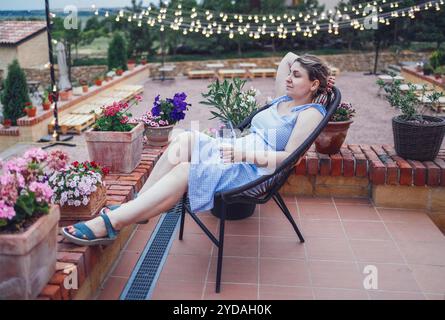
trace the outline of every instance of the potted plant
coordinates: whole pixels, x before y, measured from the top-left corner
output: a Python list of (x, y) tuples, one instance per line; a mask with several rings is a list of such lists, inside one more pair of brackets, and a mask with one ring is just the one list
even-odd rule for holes
[(439, 117), (430, 116), (424, 115), (426, 109), (430, 107), (428, 104), (434, 107), (438, 102), (443, 93), (436, 91), (426, 92), (427, 88), (424, 84), (419, 97), (416, 93), (416, 88), (413, 84), (408, 83), (408, 91), (402, 92), (400, 88), (401, 81), (397, 80), (385, 88), (387, 94), (387, 99), (392, 106), (401, 110), (402, 114), (392, 118), (392, 123), (395, 149), (398, 155), (404, 158), (421, 161), (429, 161), (434, 160), (438, 153), (445, 133), (445, 120)]
[(48, 90), (45, 90), (42, 99), (42, 104), (43, 110), (47, 111), (48, 110), (50, 109), (52, 103), (51, 99), (52, 100), (50, 93)]
[(103, 79), (100, 75), (99, 77), (96, 77), (95, 81), (95, 85), (97, 86), (101, 86), (102, 84)]
[(339, 106), (336, 111), (332, 116), (326, 127), (323, 130), (315, 141), (316, 151), (323, 154), (333, 154), (338, 153), (346, 137), (348, 129), (353, 122), (352, 118), (355, 116), (355, 111), (350, 103), (343, 102)]
[(445, 66), (441, 66), (437, 67), (434, 71), (436, 80), (442, 81), (443, 83), (445, 72)]
[(3, 165), (3, 173), (0, 177), (0, 257), (1, 264), (0, 273), (0, 298), (5, 299), (32, 299), (36, 297), (54, 274), (56, 265), (58, 222), (60, 216), (58, 206), (51, 206), (50, 201), (53, 194), (52, 190), (48, 183), (48, 177), (55, 171), (66, 165), (66, 154), (57, 150), (47, 153), (41, 149), (31, 149), (25, 153), (23, 157), (11, 159)]
[(124, 72), (123, 69), (119, 69), (121, 68), (117, 69), (116, 70), (115, 72), (117, 76), (122, 76), (123, 72)]
[(165, 99), (160, 99), (160, 95), (156, 96), (152, 109), (137, 120), (145, 124), (145, 135), (146, 136), (148, 145), (155, 146), (166, 146), (169, 142), (169, 136), (175, 124), (179, 121), (185, 118), (185, 112), (191, 104), (186, 102), (187, 94), (183, 93), (176, 93), (172, 99), (169, 98)]
[(59, 96), (62, 102), (63, 101), (67, 101), (71, 99), (72, 97), (72, 89), (65, 89), (67, 90), (63, 90), (59, 91)]
[[(210, 111), (213, 115), (212, 119), (218, 118), (222, 124), (230, 122), (235, 128), (254, 111), (258, 109), (258, 105), (256, 101), (259, 91), (253, 88), (247, 90), (243, 90), (246, 80), (242, 80), (237, 77), (230, 81), (225, 80), (221, 83), (217, 80), (208, 86), (208, 92), (201, 95), (207, 100), (201, 101), (202, 104), (208, 105), (216, 109)], [(246, 218), (250, 216), (254, 213), (256, 205), (247, 203), (226, 203), (227, 213), (226, 219), (231, 220), (237, 220)], [(211, 211), (214, 216), (221, 217), (222, 200), (217, 198)]]
[(208, 92), (201, 95), (207, 100), (199, 102), (217, 109), (209, 111), (214, 116), (208, 120), (217, 118), (222, 122), (226, 122), (230, 121), (235, 128), (254, 111), (258, 109), (258, 105), (255, 98), (259, 95), (259, 91), (253, 88), (243, 91), (243, 88), (247, 81), (235, 78), (231, 81), (225, 80), (221, 83), (217, 80), (208, 86)]
[(433, 67), (428, 63), (426, 63), (425, 65), (424, 63), (423, 70), (423, 74), (429, 76), (427, 75), (431, 75), (434, 71)]
[(37, 108), (34, 106), (33, 106), (31, 102), (26, 102), (25, 105), (24, 109), (27, 114), (28, 117), (34, 117), (36, 116)]
[(54, 173), (49, 179), (49, 183), (54, 193), (52, 202), (60, 205), (61, 221), (68, 220), (86, 220), (97, 214), (106, 203), (106, 191), (103, 178), (109, 171), (107, 168), (101, 166), (95, 162), (86, 161), (82, 163), (75, 161), (65, 168)]
[(136, 61), (133, 59), (129, 59), (127, 63), (128, 70), (130, 70), (130, 71), (134, 69), (136, 65)]
[(10, 119), (4, 119), (3, 122), (3, 127), (6, 129), (10, 128), (12, 124), (12, 120)]
[(114, 102), (113, 104), (103, 107), (101, 113), (91, 129), (85, 131), (85, 138), (90, 159), (107, 167), (113, 172), (131, 173), (136, 167), (141, 159), (142, 152), (144, 127), (142, 123), (130, 123), (128, 118), (132, 115), (128, 111), (134, 105), (141, 101), (141, 96), (136, 96), (128, 102)]
[(142, 65), (146, 65), (147, 64), (147, 60), (144, 56), (143, 59), (142, 57), (140, 61)]

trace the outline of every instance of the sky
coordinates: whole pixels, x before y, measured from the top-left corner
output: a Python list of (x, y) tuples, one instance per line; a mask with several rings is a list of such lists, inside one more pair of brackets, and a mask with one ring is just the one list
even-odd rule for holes
[[(67, 5), (74, 5), (80, 8), (90, 8), (93, 3), (98, 7), (122, 7), (127, 6), (131, 4), (131, 0), (49, 0), (50, 8), (58, 9), (63, 8)], [(36, 10), (45, 8), (45, 0), (0, 0), (0, 10)], [(144, 0), (142, 5), (147, 5), (152, 1)]]
[[(127, 6), (131, 4), (131, 0), (49, 0), (50, 8), (57, 9), (65, 7), (67, 5), (74, 5), (80, 8), (90, 8), (93, 3), (98, 7), (122, 7)], [(33, 10), (44, 9), (44, 0), (0, 0), (0, 10)], [(338, 0), (322, 0), (318, 2), (327, 4), (328, 8), (332, 6)], [(154, 2), (158, 3), (160, 1), (147, 0), (143, 0), (143, 5), (147, 7), (150, 2)]]

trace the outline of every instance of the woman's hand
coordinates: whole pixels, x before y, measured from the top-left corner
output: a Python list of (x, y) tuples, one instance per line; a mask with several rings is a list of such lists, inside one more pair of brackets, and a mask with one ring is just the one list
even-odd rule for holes
[(332, 89), (332, 88), (335, 84), (335, 76), (329, 76), (328, 79), (327, 90), (325, 90), (329, 93)]
[(220, 149), (221, 158), (223, 162), (224, 163), (228, 163), (241, 162), (242, 160), (242, 155), (240, 151), (240, 150), (234, 148), (234, 146), (230, 144), (221, 144)]

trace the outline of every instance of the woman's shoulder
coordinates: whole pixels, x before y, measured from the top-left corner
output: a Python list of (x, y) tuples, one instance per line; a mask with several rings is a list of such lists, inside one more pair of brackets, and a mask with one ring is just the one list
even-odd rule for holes
[(326, 108), (322, 105), (318, 103), (309, 103), (307, 104), (302, 105), (298, 106), (294, 106), (296, 107), (292, 108), (292, 111), (304, 111), (313, 108), (317, 109), (319, 112), (323, 114), (323, 116), (326, 115)]
[(279, 103), (283, 101), (290, 101), (291, 99), (290, 97), (286, 95), (281, 95), (283, 96), (280, 96), (270, 100), (271, 101), (267, 103), (270, 105), (273, 105)]

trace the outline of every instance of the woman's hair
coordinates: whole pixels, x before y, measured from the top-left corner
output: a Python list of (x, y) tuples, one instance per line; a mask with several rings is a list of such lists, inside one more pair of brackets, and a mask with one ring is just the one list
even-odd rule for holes
[(305, 54), (295, 59), (294, 63), (299, 62), (301, 66), (307, 71), (310, 81), (319, 80), (319, 85), (318, 89), (314, 95), (314, 98), (318, 97), (318, 96), (327, 92), (328, 84), (328, 78), (330, 74), (330, 71), (328, 67), (325, 62), (324, 62), (319, 58), (313, 55)]

